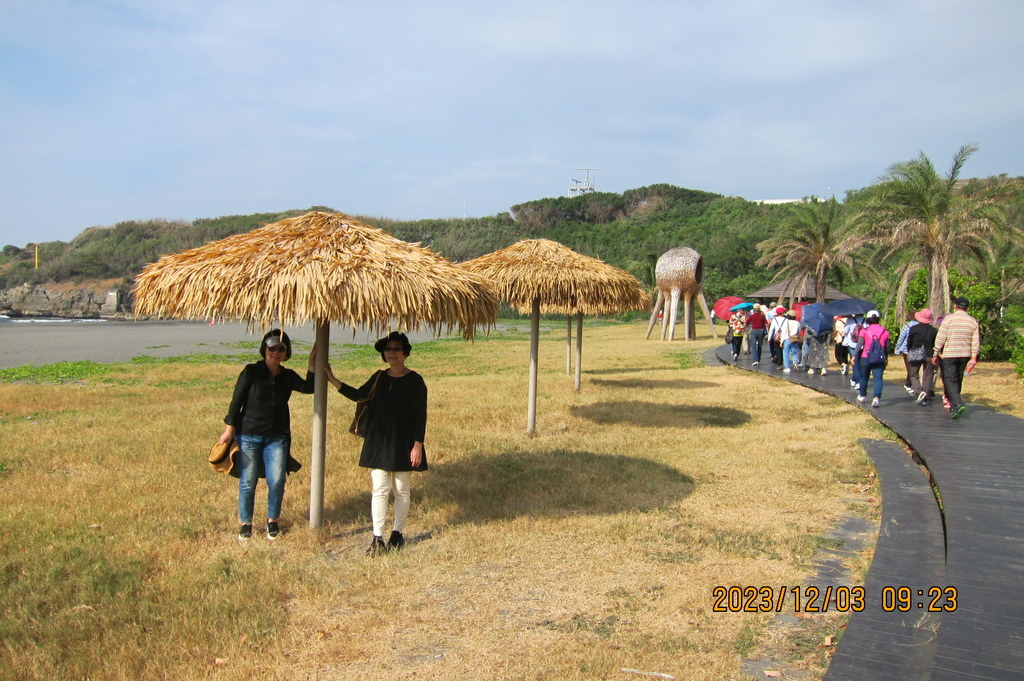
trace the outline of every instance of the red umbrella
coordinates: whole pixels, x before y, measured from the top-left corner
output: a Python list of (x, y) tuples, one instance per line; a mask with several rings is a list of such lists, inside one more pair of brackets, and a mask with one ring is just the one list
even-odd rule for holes
[(712, 307), (714, 315), (723, 320), (728, 321), (732, 315), (730, 308), (745, 301), (743, 299), (735, 296), (727, 296), (719, 299), (714, 303)]
[(795, 310), (795, 317), (798, 321), (802, 319), (803, 308), (811, 303), (804, 301), (800, 301), (793, 304), (791, 309)]

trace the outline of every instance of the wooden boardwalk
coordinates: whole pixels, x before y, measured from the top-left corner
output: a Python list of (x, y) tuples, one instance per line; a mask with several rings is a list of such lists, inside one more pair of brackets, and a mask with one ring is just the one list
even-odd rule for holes
[[(943, 502), (940, 510), (923, 475), (904, 453), (902, 462), (885, 443), (864, 442), (879, 472), (883, 499), (883, 519), (874, 560), (866, 581), (867, 609), (852, 615), (825, 678), (831, 681), (852, 679), (946, 681), (951, 680), (1024, 681), (1024, 420), (972, 405), (960, 420), (951, 420), (939, 397), (923, 408), (902, 388), (903, 362), (894, 357), (884, 385), (880, 408), (861, 407), (901, 436), (926, 466)], [(857, 404), (847, 376), (831, 371), (825, 376), (795, 372), (787, 375), (770, 363), (766, 349), (760, 366), (752, 366), (748, 355), (734, 362), (729, 346), (721, 346), (713, 353), (723, 363), (797, 383)], [(927, 612), (932, 600), (940, 612)], [(896, 606), (888, 613), (882, 605)]]

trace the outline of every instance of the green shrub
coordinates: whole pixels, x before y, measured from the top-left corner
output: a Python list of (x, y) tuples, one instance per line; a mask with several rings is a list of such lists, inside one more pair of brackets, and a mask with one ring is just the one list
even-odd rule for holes
[(1014, 364), (1016, 372), (1024, 379), (1024, 336), (1018, 335), (1012, 350), (1010, 360)]

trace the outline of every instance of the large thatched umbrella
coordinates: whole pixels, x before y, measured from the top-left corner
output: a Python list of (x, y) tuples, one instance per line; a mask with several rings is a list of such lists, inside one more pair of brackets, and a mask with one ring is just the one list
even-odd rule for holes
[(462, 263), (463, 268), (482, 275), (491, 281), (499, 296), (521, 312), (531, 314), (531, 359), (527, 432), (531, 435), (535, 432), (539, 322), (540, 313), (578, 315), (575, 386), (579, 391), (582, 347), (582, 315), (611, 314), (629, 310), (647, 310), (651, 300), (634, 276), (600, 260), (582, 255), (554, 241), (536, 239), (521, 241), (502, 250)]
[(318, 528), (322, 523), (327, 385), (322, 371), (327, 361), (330, 322), (382, 332), (394, 328), (409, 330), (427, 327), (440, 331), (458, 327), (466, 338), (472, 337), (475, 325), (492, 325), (497, 313), (497, 299), (484, 279), (456, 266), (430, 250), (401, 240), (341, 213), (311, 212), (162, 258), (145, 268), (135, 281), (135, 315), (188, 319), (245, 320), (252, 327), (268, 328), (275, 323), (297, 325), (314, 320), (317, 353), (312, 446), (310, 525)]

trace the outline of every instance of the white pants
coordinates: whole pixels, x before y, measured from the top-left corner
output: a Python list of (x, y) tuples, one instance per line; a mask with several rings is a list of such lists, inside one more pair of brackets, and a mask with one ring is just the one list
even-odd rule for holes
[(384, 534), (390, 493), (394, 490), (394, 530), (400, 532), (404, 531), (407, 521), (410, 505), (410, 495), (411, 471), (392, 472), (378, 469), (371, 469), (372, 490), (371, 513), (374, 535), (388, 540)]

